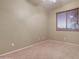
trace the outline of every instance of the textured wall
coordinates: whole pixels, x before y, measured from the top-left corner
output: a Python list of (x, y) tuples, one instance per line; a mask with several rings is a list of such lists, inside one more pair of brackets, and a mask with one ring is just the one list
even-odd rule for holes
[(56, 31), (56, 12), (58, 12), (72, 9), (77, 8), (79, 7), (79, 1), (76, 0), (76, 1), (63, 6), (52, 11), (51, 14), (49, 24), (49, 35), (50, 39), (60, 40), (64, 41), (71, 42), (79, 43), (79, 32), (75, 32), (63, 31)]
[[(35, 42), (43, 40), (48, 36), (46, 36), (47, 34), (47, 18), (45, 13), (43, 9), (35, 7), (28, 3), (27, 2), (26, 0), (0, 0), (0, 54), (10, 51), (17, 49), (22, 48)], [(14, 45), (14, 47), (11, 46)]]

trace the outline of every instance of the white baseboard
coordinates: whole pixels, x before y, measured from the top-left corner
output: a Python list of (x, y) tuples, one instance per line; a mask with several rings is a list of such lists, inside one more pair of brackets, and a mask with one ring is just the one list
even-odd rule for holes
[(8, 52), (0, 55), (0, 57), (10, 54), (21, 51), (25, 49), (30, 48), (34, 46), (38, 45), (47, 41), (49, 40), (43, 40), (45, 41), (41, 41), (28, 46), (27, 46), (23, 48), (18, 49), (13, 51)]

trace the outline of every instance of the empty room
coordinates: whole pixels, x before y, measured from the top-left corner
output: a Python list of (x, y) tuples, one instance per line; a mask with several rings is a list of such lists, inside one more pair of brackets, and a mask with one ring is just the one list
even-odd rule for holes
[(0, 59), (79, 59), (79, 0), (0, 0)]

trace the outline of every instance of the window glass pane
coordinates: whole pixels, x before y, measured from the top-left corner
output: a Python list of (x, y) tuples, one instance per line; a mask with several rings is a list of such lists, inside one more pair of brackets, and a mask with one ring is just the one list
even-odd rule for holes
[(57, 28), (62, 28), (62, 29), (66, 28), (66, 13), (65, 12), (63, 13), (58, 13), (57, 16)]
[(67, 28), (71, 30), (72, 28), (73, 30), (76, 29), (77, 19), (77, 9), (73, 9), (75, 10), (68, 11), (67, 14)]

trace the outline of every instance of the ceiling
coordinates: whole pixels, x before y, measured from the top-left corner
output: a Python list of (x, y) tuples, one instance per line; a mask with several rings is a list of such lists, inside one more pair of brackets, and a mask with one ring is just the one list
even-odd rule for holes
[(56, 3), (52, 2), (49, 0), (29, 0), (27, 1), (36, 6), (40, 6), (47, 9), (54, 9), (65, 4), (69, 3), (73, 1), (77, 1), (75, 0), (56, 0)]

